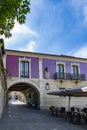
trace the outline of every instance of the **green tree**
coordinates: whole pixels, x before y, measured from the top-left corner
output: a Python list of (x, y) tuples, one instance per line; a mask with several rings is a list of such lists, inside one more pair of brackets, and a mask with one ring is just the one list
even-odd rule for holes
[(26, 20), (26, 15), (29, 11), (30, 13), (30, 6), (29, 8), (30, 4), (30, 0), (0, 0), (0, 35), (5, 35), (5, 37), (9, 37), (8, 38), (12, 36), (11, 31), (15, 24), (15, 20), (21, 24), (24, 24)]

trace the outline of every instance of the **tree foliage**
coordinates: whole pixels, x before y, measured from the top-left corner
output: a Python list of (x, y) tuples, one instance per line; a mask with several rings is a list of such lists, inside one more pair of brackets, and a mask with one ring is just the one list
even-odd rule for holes
[(14, 26), (15, 22), (16, 19), (20, 24), (24, 24), (26, 19), (26, 15), (29, 11), (30, 13), (30, 6), (29, 8), (30, 4), (30, 0), (0, 0), (0, 35), (5, 35), (5, 37), (9, 37), (12, 36), (11, 31)]

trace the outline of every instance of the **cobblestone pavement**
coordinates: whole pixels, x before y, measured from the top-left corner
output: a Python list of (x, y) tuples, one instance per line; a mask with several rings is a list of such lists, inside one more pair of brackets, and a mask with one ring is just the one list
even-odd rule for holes
[(83, 124), (79, 125), (71, 124), (66, 121), (62, 118), (57, 117), (53, 116), (50, 116), (48, 112), (46, 111), (41, 110), (29, 109), (27, 106), (23, 105), (9, 105), (6, 109), (2, 116), (1, 120), (0, 121), (0, 130), (87, 130), (87, 124)]

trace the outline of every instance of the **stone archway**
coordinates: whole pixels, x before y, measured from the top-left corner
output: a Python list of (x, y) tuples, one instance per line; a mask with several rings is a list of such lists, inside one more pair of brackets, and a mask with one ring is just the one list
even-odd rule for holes
[(21, 82), (17, 82), (15, 83), (14, 83), (9, 86), (8, 85), (8, 89), (6, 95), (6, 104), (8, 101), (8, 96), (10, 92), (14, 91), (18, 91), (24, 94), (26, 99), (26, 104), (29, 97), (32, 99), (32, 103), (34, 103), (36, 107), (36, 108), (40, 108), (40, 95), (39, 91), (35, 85), (31, 83)]

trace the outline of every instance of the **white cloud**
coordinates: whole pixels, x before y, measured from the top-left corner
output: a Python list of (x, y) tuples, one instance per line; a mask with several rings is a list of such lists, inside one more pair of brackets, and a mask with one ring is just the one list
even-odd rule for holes
[(82, 20), (84, 25), (87, 25), (87, 0), (70, 0), (69, 2), (70, 6), (72, 6), (76, 12), (77, 17), (81, 16)]
[(87, 45), (85, 45), (81, 47), (77, 49), (78, 48), (73, 49), (72, 51), (67, 54), (70, 55), (77, 57), (86, 58), (87, 58)]
[(34, 41), (30, 41), (25, 47), (21, 48), (19, 48), (19, 50), (26, 51), (35, 52), (37, 47), (36, 42)]
[(37, 36), (37, 33), (34, 31), (30, 29), (31, 28), (26, 25), (25, 24), (21, 25), (17, 22), (16, 21), (15, 26), (12, 31), (12, 34), (16, 35), (20, 34), (25, 35), (33, 35)]
[(38, 35), (38, 33), (30, 28), (30, 27), (25, 24), (21, 25), (17, 22), (15, 22), (15, 25), (12, 31), (11, 30), (12, 34), (12, 37), (10, 38), (6, 38), (3, 36), (6, 48), (11, 47), (9, 46), (15, 43), (21, 39), (19, 38), (26, 37), (30, 37), (28, 36), (33, 37), (37, 37)]

